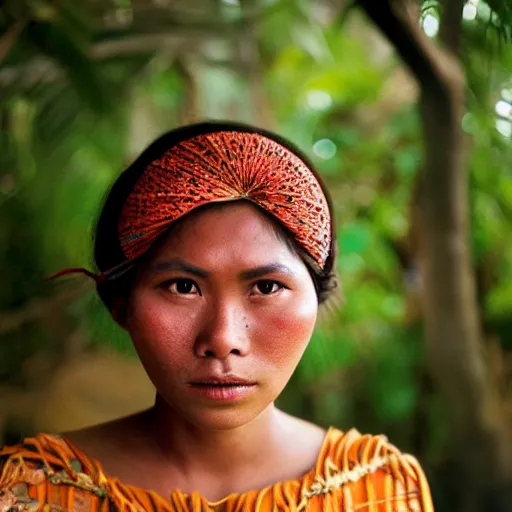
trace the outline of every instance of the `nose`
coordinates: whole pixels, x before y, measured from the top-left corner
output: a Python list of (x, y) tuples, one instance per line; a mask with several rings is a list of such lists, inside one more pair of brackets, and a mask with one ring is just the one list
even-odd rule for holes
[(201, 331), (197, 337), (194, 349), (195, 353), (198, 357), (207, 357), (221, 359), (226, 359), (229, 355), (244, 356), (248, 354), (249, 350), (249, 341), (248, 324), (242, 311), (238, 308), (224, 304), (217, 304), (209, 313)]

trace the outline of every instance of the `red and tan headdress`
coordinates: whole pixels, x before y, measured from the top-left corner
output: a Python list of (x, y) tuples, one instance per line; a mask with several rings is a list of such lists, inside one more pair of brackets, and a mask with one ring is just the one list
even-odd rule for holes
[[(328, 201), (317, 175), (298, 152), (292, 150), (289, 143), (272, 134), (243, 125), (228, 123), (204, 123), (179, 129), (164, 136), (147, 149), (134, 165), (146, 161), (121, 209), (117, 224), (117, 236), (124, 260), (98, 275), (79, 269), (71, 269), (58, 274), (80, 271), (101, 281), (117, 275), (121, 269), (145, 253), (157, 238), (167, 230), (172, 223), (198, 207), (214, 202), (241, 200), (250, 201), (275, 217), (293, 236), (296, 242), (323, 269), (332, 248), (332, 222)], [(173, 143), (165, 144), (166, 138), (172, 136)], [(146, 152), (151, 158), (143, 158)]]

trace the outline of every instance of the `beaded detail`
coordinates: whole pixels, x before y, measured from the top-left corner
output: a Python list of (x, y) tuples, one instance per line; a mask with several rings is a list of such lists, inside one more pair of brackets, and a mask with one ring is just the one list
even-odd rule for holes
[(194, 209), (209, 203), (242, 199), (249, 200), (274, 216), (293, 234), (297, 243), (323, 268), (329, 253), (331, 241), (331, 220), (327, 201), (315, 175), (299, 157), (277, 142), (260, 134), (235, 131), (219, 131), (194, 136), (176, 144), (146, 168), (128, 197), (121, 212), (118, 229), (121, 247), (127, 259), (131, 260), (143, 254), (159, 236), (168, 229), (169, 225)]
[(315, 466), (300, 479), (278, 482), (263, 489), (240, 493), (234, 493), (215, 503), (209, 502), (198, 492), (188, 494), (173, 489), (168, 500), (152, 491), (125, 484), (116, 478), (105, 474), (100, 463), (86, 455), (65, 438), (43, 434), (26, 439), (22, 445), (0, 449), (0, 512), (51, 510), (63, 512), (108, 512), (115, 510), (130, 512), (276, 512), (319, 512), (329, 510), (347, 512), (434, 512), (428, 483), (420, 466), (413, 457), (403, 454), (382, 436), (362, 435), (354, 429), (344, 433), (332, 427), (327, 433)]

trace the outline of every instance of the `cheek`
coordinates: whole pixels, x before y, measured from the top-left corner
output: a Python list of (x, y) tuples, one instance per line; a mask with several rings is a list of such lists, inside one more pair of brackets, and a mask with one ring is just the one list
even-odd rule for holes
[(160, 304), (142, 300), (134, 303), (133, 310), (134, 313), (131, 315), (129, 325), (131, 333), (135, 336), (140, 336), (144, 338), (148, 337), (157, 339), (163, 337), (168, 333), (170, 325), (174, 323), (172, 320), (173, 314)]
[[(185, 346), (193, 335), (194, 318), (197, 314), (192, 308), (188, 308), (186, 312), (158, 296), (151, 295), (147, 296), (142, 295), (133, 299), (129, 312), (128, 323), (128, 330), (139, 353), (146, 360), (156, 358), (161, 363), (167, 363), (173, 360), (186, 349), (190, 352), (190, 347)], [(191, 320), (187, 322), (183, 322), (184, 317)]]
[(275, 312), (269, 313), (265, 320), (261, 320), (262, 324), (266, 326), (264, 336), (263, 350), (279, 364), (296, 363), (296, 359), (301, 356), (309, 341), (316, 323), (317, 311), (316, 297), (314, 302), (309, 301), (298, 304), (294, 304), (289, 307), (277, 308)]
[(271, 318), (270, 326), (273, 331), (285, 340), (292, 344), (295, 342), (302, 343), (310, 337), (316, 320), (316, 315), (313, 314), (298, 316), (299, 315), (291, 316), (281, 312)]

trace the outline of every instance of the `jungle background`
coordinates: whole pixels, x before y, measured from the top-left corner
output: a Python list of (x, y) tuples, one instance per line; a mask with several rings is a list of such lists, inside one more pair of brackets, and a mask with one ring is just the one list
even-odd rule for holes
[(154, 393), (127, 340), (102, 309), (91, 284), (80, 278), (49, 282), (46, 276), (67, 266), (91, 266), (91, 233), (108, 185), (154, 137), (183, 123), (206, 119), (231, 119), (257, 124), (291, 138), (311, 156), (328, 185), (335, 203), (343, 302), (324, 314), (306, 354), (279, 403), (287, 410), (325, 426), (386, 434), (396, 446), (419, 457), (431, 485), (437, 511), (512, 511), (512, 30), (512, 4), (507, 0), (481, 1), (329, 0), (3, 0), (0, 9), (0, 445), (37, 431), (64, 431), (127, 414), (150, 404)]

